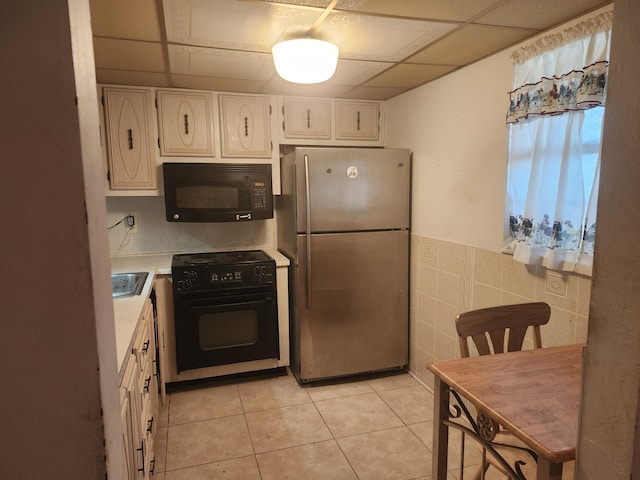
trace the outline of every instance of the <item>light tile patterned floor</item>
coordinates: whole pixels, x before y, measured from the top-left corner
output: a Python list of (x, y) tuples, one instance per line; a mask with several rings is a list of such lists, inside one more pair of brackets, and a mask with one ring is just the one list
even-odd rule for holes
[[(180, 388), (169, 394), (167, 404), (161, 408), (161, 416), (155, 442), (156, 465), (154, 479), (168, 480), (431, 480), (431, 459), (433, 394), (409, 374), (402, 374), (331, 385), (300, 387), (291, 373), (285, 376), (241, 382), (234, 384)], [(451, 432), (450, 480), (459, 480), (459, 432)], [(480, 461), (479, 450), (470, 444), (466, 456), (465, 478), (471, 478)], [(494, 473), (487, 475), (487, 480), (504, 478)]]

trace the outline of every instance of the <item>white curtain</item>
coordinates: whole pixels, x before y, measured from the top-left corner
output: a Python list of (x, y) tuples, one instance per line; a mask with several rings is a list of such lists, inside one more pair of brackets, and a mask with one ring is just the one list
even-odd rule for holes
[(573, 271), (590, 276), (595, 235), (600, 149), (606, 90), (612, 11), (602, 13), (563, 32), (542, 38), (533, 44), (514, 51), (514, 89), (510, 94), (510, 105), (507, 115), (510, 131), (507, 208), (511, 234), (509, 241), (515, 259), (527, 264), (541, 264), (554, 270)]

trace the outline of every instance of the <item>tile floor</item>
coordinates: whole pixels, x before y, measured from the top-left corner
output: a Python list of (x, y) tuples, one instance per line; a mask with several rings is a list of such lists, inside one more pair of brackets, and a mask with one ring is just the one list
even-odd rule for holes
[[(156, 465), (154, 479), (163, 480), (387, 480), (431, 480), (431, 461), (433, 394), (408, 373), (330, 385), (300, 387), (291, 373), (284, 376), (220, 385), (178, 388), (168, 394), (166, 405), (162, 407), (155, 443)], [(451, 432), (450, 480), (459, 480), (459, 432)], [(467, 448), (465, 478), (471, 479), (480, 461), (479, 450), (471, 445)], [(487, 475), (487, 480), (504, 478), (495, 474)]]

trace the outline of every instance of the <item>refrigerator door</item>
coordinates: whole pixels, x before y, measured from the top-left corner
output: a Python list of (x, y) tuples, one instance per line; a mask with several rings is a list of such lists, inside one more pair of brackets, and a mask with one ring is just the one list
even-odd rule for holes
[(410, 219), (410, 150), (396, 149), (350, 148), (298, 148), (295, 153), (296, 199), (297, 232), (328, 232), (353, 231), (408, 228)]
[(307, 263), (306, 239), (302, 234), (298, 237), (300, 257), (297, 273), (296, 303), (295, 307), (297, 319), (292, 347), (292, 368), (300, 382), (403, 367), (408, 364), (408, 283), (409, 231), (380, 231), (313, 235), (311, 242), (311, 262)]

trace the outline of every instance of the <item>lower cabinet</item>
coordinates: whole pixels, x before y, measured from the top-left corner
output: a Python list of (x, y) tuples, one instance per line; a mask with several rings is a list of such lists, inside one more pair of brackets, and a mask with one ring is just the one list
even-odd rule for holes
[(147, 299), (135, 333), (133, 346), (128, 356), (120, 388), (121, 416), (123, 435), (123, 442), (127, 464), (128, 480), (141, 480), (148, 479), (153, 475), (155, 459), (153, 445), (157, 424), (159, 397), (158, 393), (154, 319), (152, 300)]

